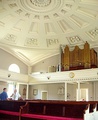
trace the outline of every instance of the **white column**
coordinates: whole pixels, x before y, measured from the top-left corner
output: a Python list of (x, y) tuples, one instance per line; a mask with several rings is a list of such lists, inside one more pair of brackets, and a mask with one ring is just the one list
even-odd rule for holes
[(59, 51), (59, 72), (61, 72), (61, 50), (62, 52), (61, 48), (62, 49), (60, 44)]
[(65, 81), (65, 101), (67, 101), (67, 83)]
[(26, 96), (26, 99), (28, 99), (29, 88), (29, 84), (27, 84)]
[(78, 86), (77, 97), (77, 101), (80, 101), (81, 97), (80, 99), (80, 82), (78, 82)]
[(20, 92), (20, 84), (18, 83), (14, 86), (16, 86), (17, 92)]
[(92, 100), (96, 101), (96, 84), (97, 83), (93, 82), (93, 93), (94, 97), (93, 95), (94, 99)]

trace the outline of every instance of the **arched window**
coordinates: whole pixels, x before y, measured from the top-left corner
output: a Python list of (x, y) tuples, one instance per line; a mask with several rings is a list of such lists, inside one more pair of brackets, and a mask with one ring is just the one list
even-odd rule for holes
[(8, 70), (13, 72), (20, 73), (20, 69), (18, 65), (16, 64), (11, 64), (8, 69)]

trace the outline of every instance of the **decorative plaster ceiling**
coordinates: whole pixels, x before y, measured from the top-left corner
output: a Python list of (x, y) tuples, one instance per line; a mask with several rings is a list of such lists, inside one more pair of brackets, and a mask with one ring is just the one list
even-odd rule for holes
[(49, 57), (59, 54), (59, 51), (60, 45), (68, 45), (72, 47), (76, 45), (83, 45), (87, 40), (90, 45), (91, 49), (93, 46), (97, 51), (98, 45), (98, 0), (0, 0), (0, 48), (14, 55), (19, 59), (29, 66), (34, 64)]

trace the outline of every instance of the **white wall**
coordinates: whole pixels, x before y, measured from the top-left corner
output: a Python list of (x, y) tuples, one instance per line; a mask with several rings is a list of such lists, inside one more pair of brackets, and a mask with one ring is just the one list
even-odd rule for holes
[[(93, 86), (93, 82), (83, 82), (85, 83), (80, 83), (80, 89), (88, 89), (88, 99), (89, 101), (93, 101), (94, 99), (94, 94), (93, 96), (94, 93), (93, 88), (94, 90)], [(76, 91), (78, 88), (78, 84), (76, 83), (71, 83), (73, 84), (69, 84), (68, 87), (68, 91), (70, 94), (70, 100), (76, 100)], [(98, 83), (98, 82), (96, 83), (97, 85)], [(98, 89), (97, 88), (97, 90), (98, 90)]]
[(12, 64), (17, 64), (18, 65), (20, 69), (20, 73), (27, 74), (28, 72), (28, 66), (26, 65), (22, 62), (10, 54), (5, 51), (1, 49), (0, 50), (0, 56), (3, 56), (1, 57), (0, 58), (0, 69), (8, 70), (9, 66)]
[[(64, 86), (63, 82), (62, 84), (58, 83), (60, 84), (54, 83), (53, 84), (49, 84), (35, 85), (30, 85), (29, 90), (29, 99), (41, 99), (41, 91), (47, 91), (48, 93), (48, 100), (64, 100), (64, 97), (66, 96), (62, 95), (59, 95), (58, 92), (59, 87), (63, 86), (64, 88)], [(88, 96), (89, 94), (88, 99), (89, 101), (93, 101), (94, 99), (94, 94), (93, 96), (94, 92), (93, 88), (94, 90), (94, 86), (93, 82), (88, 82), (90, 83), (85, 82), (87, 83), (80, 83), (80, 88), (83, 89), (83, 88), (88, 89)], [(67, 93), (71, 94), (70, 95), (68, 99), (68, 100), (72, 100), (72, 101), (76, 100), (76, 90), (78, 87), (77, 83), (73, 84), (68, 83), (67, 86)], [(96, 82), (96, 88), (95, 92), (96, 96), (95, 98), (97, 98), (94, 100), (98, 100), (98, 94), (97, 96), (98, 86), (98, 82)], [(33, 89), (38, 89), (38, 95), (34, 96), (33, 93)]]
[[(48, 84), (32, 85), (29, 86), (29, 99), (41, 99), (41, 92), (43, 91), (47, 91), (48, 93), (48, 100), (64, 100), (64, 96), (65, 97), (63, 94), (61, 95), (58, 94), (58, 90), (62, 85), (64, 88), (64, 84), (62, 83), (56, 83), (50, 84), (50, 83)], [(81, 83), (80, 87), (81, 89), (86, 88), (88, 89), (89, 101), (93, 101), (94, 100), (98, 101), (98, 93), (97, 95), (98, 91), (98, 82), (95, 82), (95, 94), (94, 91), (94, 82), (91, 82), (87, 83)], [(70, 83), (72, 84), (68, 83), (67, 86), (67, 93), (71, 94), (70, 95), (68, 99), (69, 100), (76, 100), (76, 92), (77, 86), (76, 82), (75, 84)], [(27, 90), (27, 85), (21, 84), (19, 86), (19, 92), (24, 99), (27, 97), (25, 96), (23, 96), (23, 89), (26, 88)], [(5, 82), (0, 81), (0, 93), (2, 92), (4, 87), (8, 88), (8, 84)], [(38, 90), (38, 94), (36, 95), (37, 96), (33, 95), (33, 89), (37, 89)], [(94, 93), (95, 95), (95, 100), (94, 98)]]
[(68, 82), (67, 87), (67, 93), (70, 95), (66, 98), (69, 100), (75, 101), (76, 99), (76, 90), (77, 84), (72, 84), (74, 83), (69, 84)]
[[(88, 88), (88, 100), (93, 101), (94, 100), (94, 96), (93, 92), (94, 94), (93, 87), (93, 82), (89, 82), (81, 84), (81, 88)], [(97, 82), (97, 84), (98, 84), (98, 83)]]
[(98, 82), (94, 82), (94, 89), (95, 93), (91, 93), (95, 95), (95, 100), (98, 101)]
[[(58, 92), (59, 87), (63, 86), (64, 88), (64, 84), (60, 84), (59, 82), (59, 84), (55, 83), (51, 84), (47, 84), (37, 85), (30, 85), (29, 88), (29, 99), (41, 99), (41, 92), (43, 91), (47, 91), (48, 93), (48, 100), (64, 100), (64, 95), (59, 95)], [(67, 93), (71, 94), (70, 95), (68, 99), (69, 100), (76, 100), (76, 94), (77, 84), (67, 84)], [(87, 88), (88, 90), (89, 97), (89, 101), (93, 101), (94, 99), (94, 92), (93, 94), (94, 90), (93, 92), (94, 85), (91, 81), (90, 83), (85, 83), (81, 84), (81, 88), (84, 89), (82, 88)], [(23, 89), (28, 87), (26, 85), (22, 85), (22, 83), (19, 87), (19, 91), (21, 95), (25, 100), (26, 96), (23, 96)], [(0, 93), (2, 92), (4, 87), (8, 88), (8, 84), (5, 82), (0, 82)], [(95, 100), (97, 100), (98, 102), (98, 97), (97, 93), (98, 89), (98, 82), (96, 82), (95, 85)], [(33, 95), (33, 89), (38, 89), (38, 93), (35, 97), (35, 95)]]
[(8, 88), (8, 84), (5, 82), (0, 81), (0, 93), (3, 92), (3, 88)]
[(24, 87), (27, 91), (27, 85), (20, 84), (19, 87), (19, 92), (22, 98), (25, 99), (26, 99), (26, 95), (23, 95), (23, 93)]
[[(43, 91), (47, 91), (48, 93), (48, 100), (64, 100), (64, 95), (58, 95), (58, 90), (60, 86), (64, 86), (64, 84), (56, 84), (52, 83), (54, 84), (49, 84), (35, 85), (30, 85), (29, 90), (30, 95), (29, 93), (29, 99), (41, 99), (41, 92)], [(38, 95), (34, 96), (33, 93), (33, 89), (38, 89)]]
[[(41, 92), (43, 91), (47, 91), (48, 93), (48, 99), (51, 100), (64, 100), (64, 95), (58, 95), (58, 90), (60, 86), (64, 86), (64, 84), (59, 84), (61, 83), (57, 84), (56, 83), (54, 84), (50, 84), (34, 85), (30, 85), (29, 90), (29, 99), (41, 99)], [(28, 66), (27, 66), (19, 60), (10, 54), (6, 52), (1, 49), (0, 50), (0, 56), (3, 56), (0, 59), (0, 68), (6, 70), (8, 70), (9, 65), (14, 63), (18, 65), (20, 68), (20, 72), (24, 74), (27, 74), (28, 72)], [(54, 56), (43, 61), (36, 64), (37, 65), (32, 66), (32, 72), (48, 72), (48, 67), (51, 66), (57, 66), (59, 63), (59, 55), (55, 55), (57, 56)], [(89, 100), (93, 101), (91, 100), (98, 100), (98, 93), (97, 95), (98, 87), (98, 82), (89, 82), (87, 83), (81, 83), (80, 87), (82, 88), (86, 88), (88, 89), (89, 99)], [(69, 101), (70, 100), (76, 100), (76, 92), (77, 86), (76, 82), (75, 84), (70, 84), (68, 83), (67, 93), (71, 94), (70, 95)], [(5, 82), (0, 82), (0, 93), (1, 93), (3, 88), (6, 87), (7, 89), (8, 85), (6, 82)], [(22, 94), (23, 88), (27, 86), (25, 85), (20, 85), (19, 89), (20, 93), (21, 94)], [(38, 89), (38, 95), (34, 96), (33, 93), (33, 89)]]
[(57, 66), (59, 63), (59, 55), (57, 55), (52, 57), (51, 57), (47, 59), (45, 59), (45, 60), (38, 63), (33, 66), (32, 67), (32, 72), (48, 72), (48, 67), (51, 66)]

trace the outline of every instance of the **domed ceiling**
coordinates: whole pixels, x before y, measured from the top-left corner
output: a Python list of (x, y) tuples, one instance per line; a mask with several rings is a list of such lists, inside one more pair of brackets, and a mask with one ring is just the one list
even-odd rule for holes
[(33, 65), (38, 62), (52, 56), (59, 54), (59, 51), (60, 45), (68, 45), (72, 47), (76, 45), (83, 45), (87, 40), (90, 45), (91, 49), (93, 47), (97, 52), (98, 42), (98, 0), (0, 0), (0, 48), (4, 50), (5, 50), (13, 55), (17, 56), (17, 58), (21, 60), (27, 65)]

